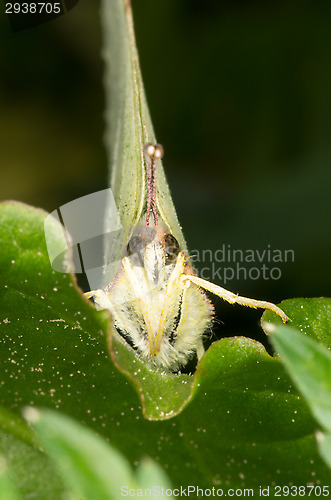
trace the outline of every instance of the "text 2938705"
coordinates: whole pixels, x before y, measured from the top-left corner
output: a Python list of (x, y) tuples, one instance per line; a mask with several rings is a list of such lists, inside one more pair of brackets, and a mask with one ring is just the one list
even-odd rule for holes
[(16, 2), (6, 2), (5, 7), (5, 13), (8, 14), (61, 14), (61, 2), (22, 2), (24, 3)]

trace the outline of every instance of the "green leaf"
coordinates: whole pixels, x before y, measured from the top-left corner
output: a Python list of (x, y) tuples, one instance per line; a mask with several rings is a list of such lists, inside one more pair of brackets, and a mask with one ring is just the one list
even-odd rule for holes
[[(111, 175), (111, 186), (124, 230), (124, 238), (120, 237), (112, 242), (106, 252), (106, 261), (112, 263), (122, 257), (122, 253), (130, 237), (132, 227), (138, 224), (145, 204), (146, 180), (143, 147), (148, 142), (156, 143), (155, 136), (145, 96), (134, 35), (131, 6), (130, 2), (126, 0), (102, 0), (101, 5), (101, 18), (103, 22), (103, 32), (104, 36), (103, 51), (106, 67), (106, 101), (107, 105), (106, 114), (107, 120), (106, 141), (109, 152)], [(182, 250), (188, 255), (186, 244), (179, 224), (162, 165), (161, 160), (158, 164), (157, 181), (157, 197), (158, 209), (165, 224), (178, 241)], [(112, 279), (112, 275), (106, 272), (105, 280), (106, 286)], [(106, 219), (106, 232), (109, 225)]]
[(21, 500), (22, 498), (18, 493), (14, 486), (13, 482), (8, 475), (7, 466), (5, 459), (0, 455), (0, 500)]
[(268, 330), (285, 366), (296, 385), (305, 398), (313, 414), (321, 426), (325, 429), (331, 431), (331, 353), (325, 346), (289, 327), (284, 325), (273, 325), (269, 324)]
[[(44, 213), (19, 204), (3, 204), (0, 208), (0, 317), (2, 337), (0, 358), (1, 380), (0, 403), (5, 409), (1, 423), (1, 452), (6, 458), (9, 473), (21, 493), (29, 498), (57, 500), (63, 497), (64, 486), (45, 453), (37, 447), (31, 434), (19, 419), (20, 410), (25, 405), (46, 407), (62, 411), (111, 441), (134, 466), (146, 455), (159, 462), (167, 472), (174, 487), (196, 484), (203, 489), (214, 486), (226, 492), (228, 487), (253, 488), (257, 495), (260, 486), (315, 483), (324, 484), (330, 481), (330, 472), (319, 456), (315, 439), (315, 422), (304, 399), (296, 392), (279, 359), (271, 358), (261, 345), (244, 337), (223, 340), (212, 345), (200, 363), (194, 377), (150, 371), (123, 341), (110, 335), (110, 318), (108, 312), (97, 312), (81, 295), (72, 276), (55, 272), (50, 268), (43, 232)], [(117, 0), (107, 3), (103, 0), (102, 17), (105, 23), (105, 59), (112, 57), (112, 67), (119, 73), (108, 78), (113, 88), (107, 91), (107, 100), (112, 102), (107, 112), (112, 128), (106, 138), (112, 137), (113, 189), (125, 229), (139, 221), (144, 199), (143, 143), (154, 139), (143, 90), (133, 35), (129, 2)], [(297, 299), (282, 303), (294, 326), (330, 345), (330, 299)], [(158, 184), (158, 205), (167, 224), (185, 252), (185, 245), (164, 178), (163, 170), (159, 169)], [(118, 260), (124, 243), (120, 238), (107, 251), (107, 261)], [(62, 228), (54, 223), (53, 238), (60, 248), (66, 248)], [(108, 346), (110, 337), (115, 339), (113, 353), (109, 357)], [(117, 368), (118, 362), (122, 364), (123, 375)], [(70, 265), (64, 261), (63, 267), (69, 269)], [(77, 489), (82, 482), (77, 479)]]
[[(34, 493), (36, 499), (60, 499), (64, 487), (46, 456), (34, 444), (32, 436), (21, 423), (15, 431), (10, 427), (11, 411), (17, 418), (23, 406), (36, 406), (59, 410), (103, 436), (125, 455), (131, 465), (138, 464), (145, 455), (157, 461), (168, 474), (173, 487), (195, 484), (200, 487), (250, 487), (257, 491), (260, 485), (270, 485), (276, 476), (277, 484), (304, 484), (308, 481), (328, 482), (331, 473), (318, 455), (315, 437), (315, 423), (306, 404), (293, 387), (279, 359), (271, 358), (259, 343), (243, 337), (227, 338), (213, 344), (201, 361), (195, 377), (150, 371), (137, 357), (131, 348), (117, 338), (114, 351), (121, 349), (119, 356), (126, 357), (124, 367), (131, 375), (122, 375), (114, 365), (107, 348), (110, 329), (109, 313), (95, 310), (76, 288), (72, 276), (54, 272), (49, 264), (43, 230), (44, 212), (16, 203), (0, 205), (0, 242), (2, 250), (0, 260), (0, 314), (2, 338), (0, 356), (1, 381), (0, 404), (10, 413), (2, 422), (4, 436), (0, 452), (6, 457), (10, 473), (21, 492)], [(300, 301), (286, 301), (285, 310), (292, 318)], [(317, 323), (327, 304), (326, 300), (311, 316)], [(63, 233), (60, 226), (54, 225), (52, 238), (61, 240)], [(139, 369), (147, 384), (137, 392)], [(143, 404), (145, 415), (158, 420), (150, 423), (142, 414)], [(174, 417), (168, 418), (172, 408)]]
[[(106, 328), (109, 315), (97, 312), (82, 296), (75, 287), (73, 278), (67, 274), (57, 273), (51, 269), (46, 248), (43, 226), (46, 215), (43, 211), (30, 208), (20, 203), (1, 203), (0, 208), (1, 245), (0, 264), (0, 324), (2, 335), (0, 346), (0, 364), (2, 376), (0, 423), (0, 450), (7, 458), (8, 466), (23, 492), (33, 493), (36, 498), (59, 498), (63, 488), (44, 454), (37, 449), (34, 436), (17, 414), (22, 406), (40, 401), (46, 406), (61, 407), (71, 407), (70, 394), (72, 390), (79, 399), (87, 372), (98, 362), (99, 353), (86, 364), (84, 358), (89, 344), (95, 341), (85, 332), (93, 325), (92, 330)], [(62, 228), (54, 223), (52, 237), (61, 248), (64, 238)], [(80, 369), (75, 369), (75, 356), (66, 357), (73, 349), (81, 360)], [(84, 312), (89, 313), (89, 321)], [(83, 402), (80, 409), (85, 408)]]
[(24, 420), (20, 417), (16, 415), (2, 406), (0, 406), (0, 428), (6, 436), (11, 434), (19, 440), (24, 442), (32, 446), (37, 446), (38, 444), (33, 433)]
[[(0, 428), (0, 456), (4, 457), (6, 464), (7, 473), (1, 482), (5, 491), (5, 485), (9, 490), (13, 490), (14, 495), (16, 487), (25, 498), (35, 498), (39, 500), (46, 498), (53, 500), (60, 498), (63, 492), (63, 486), (61, 481), (46, 455), (41, 450), (19, 438), (16, 431), (12, 434), (8, 432), (3, 432)], [(18, 418), (15, 414), (13, 420), (17, 422)], [(15, 490), (11, 485), (15, 484)], [(6, 496), (4, 500), (8, 500)], [(10, 412), (7, 412), (8, 417)]]
[[(269, 323), (264, 326), (271, 335), (273, 343), (280, 354), (282, 360), (295, 384), (303, 395), (319, 425), (327, 431), (325, 433), (318, 431), (316, 435), (319, 452), (327, 464), (331, 467), (331, 436), (330, 432), (331, 426), (331, 354), (329, 349), (320, 343), (287, 326), (276, 324), (275, 325)], [(315, 323), (315, 329), (318, 333), (322, 326)], [(318, 336), (324, 338), (324, 334)], [(324, 313), (327, 307), (324, 307)], [(330, 332), (329, 325), (327, 325)]]
[[(162, 468), (154, 461), (150, 459), (145, 457), (139, 464), (136, 471), (136, 477), (139, 487), (143, 489), (153, 489), (156, 485), (158, 488), (171, 489), (171, 485), (168, 477)], [(167, 497), (173, 499), (174, 495), (166, 494)], [(155, 496), (160, 496), (156, 494)]]
[(133, 350), (117, 332), (113, 327), (108, 334), (108, 345), (114, 361), (118, 367), (136, 386), (141, 399), (143, 413), (146, 418), (153, 420), (172, 418), (182, 410), (184, 406), (190, 399), (192, 395), (193, 377), (185, 374), (174, 374), (167, 372), (157, 372), (151, 368), (142, 360), (138, 358)]
[(316, 435), (319, 451), (322, 457), (331, 469), (331, 433), (327, 433), (317, 432)]
[(133, 474), (128, 462), (120, 453), (97, 436), (91, 431), (77, 424), (61, 414), (45, 410), (40, 413), (32, 408), (26, 408), (24, 415), (33, 424), (43, 446), (53, 459), (57, 469), (73, 498), (83, 498), (87, 500), (105, 500), (118, 499), (121, 495), (121, 487), (125, 485), (131, 488), (136, 486), (133, 478)]
[[(288, 325), (294, 327), (308, 336), (320, 341), (326, 346), (331, 347), (331, 331), (330, 327), (331, 321), (331, 298), (320, 297), (318, 298), (298, 298), (282, 301), (280, 307), (287, 313), (290, 318)], [(281, 323), (281, 319), (275, 314), (269, 311), (265, 311), (262, 317), (262, 327), (265, 322)]]
[(150, 459), (145, 459), (140, 463), (136, 475), (133, 471), (125, 457), (111, 445), (103, 440), (89, 429), (83, 427), (67, 417), (49, 410), (38, 411), (32, 408), (27, 408), (24, 413), (26, 418), (32, 423), (43, 446), (50, 455), (73, 498), (83, 498), (87, 500), (116, 500), (126, 492), (133, 492), (139, 489), (158, 487), (170, 488), (169, 480), (163, 470)]
[[(50, 487), (56, 477), (47, 457), (41, 453), (39, 446), (34, 434), (31, 429), (21, 417), (1, 406), (0, 409), (0, 456), (6, 457), (6, 463), (1, 462), (2, 466), (0, 468), (4, 474), (2, 483), (10, 489), (10, 481), (6, 472), (8, 469), (13, 477), (19, 477), (19, 482), (22, 491), (26, 494), (35, 495), (37, 491), (40, 495), (49, 496), (54, 490), (60, 495), (62, 491), (60, 481), (58, 486), (54, 488), (54, 484)], [(38, 478), (38, 485), (35, 483)], [(0, 486), (0, 493), (2, 491)]]

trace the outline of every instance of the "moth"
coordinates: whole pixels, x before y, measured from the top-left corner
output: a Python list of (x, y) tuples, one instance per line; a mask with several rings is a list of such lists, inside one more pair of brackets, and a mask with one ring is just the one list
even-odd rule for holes
[(136, 351), (140, 357), (157, 369), (175, 371), (186, 364), (194, 355), (200, 360), (204, 353), (203, 337), (211, 326), (214, 314), (213, 305), (206, 295), (205, 290), (233, 304), (235, 303), (253, 308), (262, 308), (274, 311), (285, 323), (289, 319), (280, 308), (269, 302), (242, 297), (196, 276), (191, 267), (187, 256), (163, 219), (158, 205), (157, 188), (157, 162), (163, 155), (163, 147), (159, 144), (146, 143), (144, 147), (146, 190), (141, 218), (139, 222), (132, 231), (117, 273), (114, 278), (105, 288), (87, 292), (85, 297), (92, 298), (98, 306), (111, 312), (116, 330)]

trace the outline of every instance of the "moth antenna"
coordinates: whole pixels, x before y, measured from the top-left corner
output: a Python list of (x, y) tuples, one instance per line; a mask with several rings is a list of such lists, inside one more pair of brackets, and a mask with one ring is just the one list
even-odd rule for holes
[(155, 225), (159, 224), (158, 223), (157, 209), (156, 194), (156, 185), (157, 161), (162, 158), (164, 153), (162, 145), (158, 144), (147, 143), (144, 147), (144, 151), (146, 163), (147, 183), (147, 198), (146, 202), (147, 206), (146, 221), (146, 226), (150, 225), (149, 224), (150, 216), (152, 210)]

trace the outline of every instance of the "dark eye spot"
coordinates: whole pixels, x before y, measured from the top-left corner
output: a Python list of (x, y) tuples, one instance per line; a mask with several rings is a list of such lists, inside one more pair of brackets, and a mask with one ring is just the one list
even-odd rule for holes
[(174, 236), (172, 234), (168, 233), (169, 234), (166, 234), (164, 239), (165, 243), (165, 264), (168, 265), (174, 262), (175, 261), (180, 250), (180, 248), (178, 242)]
[(127, 253), (128, 255), (131, 259), (132, 265), (139, 266), (143, 266), (143, 253), (144, 245), (143, 240), (141, 236), (133, 236), (129, 241), (127, 247)]
[(133, 236), (129, 241), (127, 247), (127, 252), (129, 256), (135, 253), (141, 252), (143, 248), (143, 241), (141, 236)]

